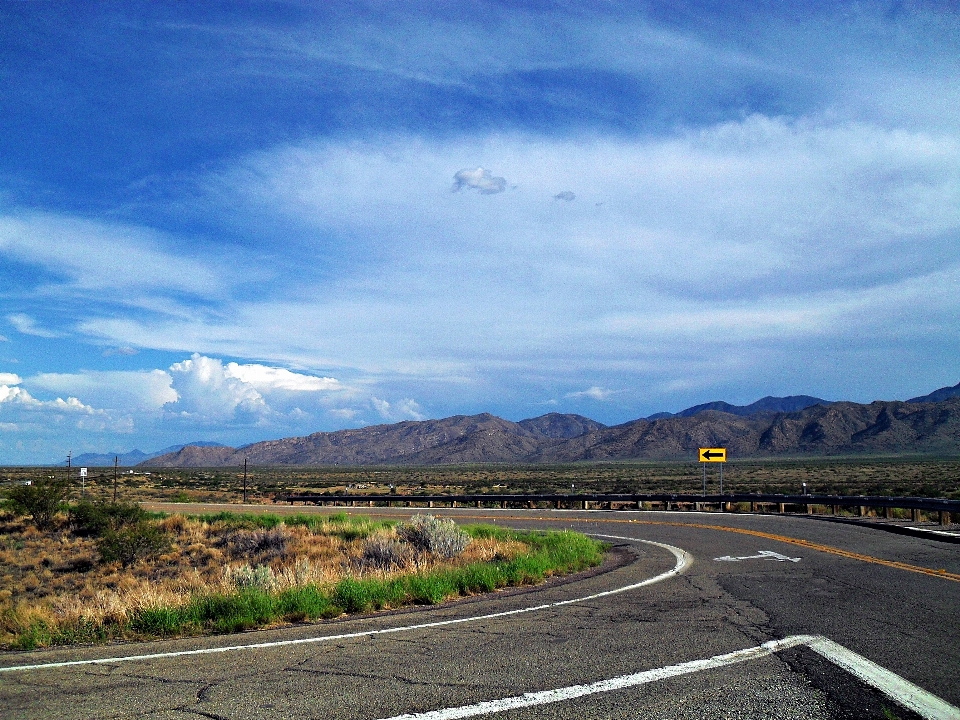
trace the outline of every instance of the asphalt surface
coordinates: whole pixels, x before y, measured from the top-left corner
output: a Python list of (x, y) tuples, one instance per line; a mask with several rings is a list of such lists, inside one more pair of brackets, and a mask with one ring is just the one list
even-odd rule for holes
[[(666, 547), (616, 539), (612, 562), (601, 572), (525, 592), (510, 591), (442, 606), (239, 635), (101, 647), (56, 649), (0, 655), (0, 668), (137, 655), (161, 655), (134, 660), (0, 672), (0, 718), (357, 718), (374, 720), (472, 706), (476, 716), (502, 720), (544, 718), (914, 718), (919, 716), (803, 644), (743, 662), (629, 684), (620, 681), (640, 673), (710, 658), (798, 635), (824, 636), (955, 706), (960, 706), (960, 581), (959, 546), (800, 517), (644, 512), (574, 512), (438, 509), (436, 515), (471, 518), (517, 527), (555, 527), (666, 544), (687, 552), (694, 560), (685, 570), (654, 584), (568, 604), (552, 605), (635, 584), (675, 569), (678, 558)], [(607, 680), (617, 681), (589, 694), (559, 693), (544, 704), (501, 710), (483, 704), (533, 693), (588, 685)], [(214, 653), (162, 656), (175, 652), (281, 642)], [(817, 543), (821, 549), (790, 543), (786, 539)], [(368, 511), (399, 516), (409, 510)], [(546, 605), (542, 609), (512, 614), (505, 612)], [(431, 718), (468, 716), (441, 712)]]

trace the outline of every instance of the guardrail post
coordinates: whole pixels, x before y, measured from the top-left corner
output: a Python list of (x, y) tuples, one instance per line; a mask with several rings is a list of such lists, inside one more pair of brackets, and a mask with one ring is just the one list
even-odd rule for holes
[(583, 510), (587, 510), (588, 508), (588, 501), (584, 500), (583, 500), (581, 504)]
[(889, 506), (885, 506), (883, 510), (883, 515), (885, 519), (890, 519), (891, 517), (891, 509)]
[(867, 507), (865, 506), (859, 506), (858, 511), (859, 516), (864, 518), (867, 514)]
[(785, 503), (778, 503), (778, 511), (781, 515), (785, 513)]
[(480, 508), (481, 506), (481, 502), (480, 500), (476, 500), (475, 503), (476, 508)]
[(502, 500), (501, 503), (501, 507), (502, 509), (506, 509), (507, 505), (507, 501), (506, 500)]
[(918, 509), (912, 507), (911, 512), (911, 521), (914, 522), (919, 522), (920, 512)]
[(939, 524), (942, 526), (946, 526), (951, 524), (951, 513), (948, 511), (939, 511)]
[(832, 508), (832, 515), (836, 515), (840, 514), (840, 506), (838, 505), (833, 505)]

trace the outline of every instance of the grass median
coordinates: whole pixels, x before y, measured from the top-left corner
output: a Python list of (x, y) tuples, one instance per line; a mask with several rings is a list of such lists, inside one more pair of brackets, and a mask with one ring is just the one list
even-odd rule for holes
[(29, 581), (11, 584), (18, 596), (8, 592), (0, 605), (0, 642), (8, 649), (223, 633), (420, 605), (429, 605), (509, 587), (537, 584), (550, 577), (577, 572), (602, 563), (607, 545), (571, 531), (516, 531), (488, 525), (460, 525), (427, 515), (399, 523), (338, 514), (293, 516), (222, 514), (201, 516), (161, 515), (139, 516), (120, 529), (81, 518), (95, 513), (89, 509), (73, 513), (53, 529), (40, 530), (7, 518), (0, 555), (0, 572), (15, 554), (28, 564), (30, 555), (44, 555), (47, 591)]

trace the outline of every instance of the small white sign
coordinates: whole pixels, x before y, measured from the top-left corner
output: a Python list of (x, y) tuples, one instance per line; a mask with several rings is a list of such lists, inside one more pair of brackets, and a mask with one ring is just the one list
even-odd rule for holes
[(794, 563), (799, 562), (802, 558), (794, 558), (783, 555), (773, 551), (760, 550), (757, 555), (736, 557), (732, 556), (725, 556), (714, 558), (715, 561), (727, 561), (736, 562), (753, 559), (772, 559), (780, 562), (789, 561)]
[(87, 468), (83, 467), (81, 468), (80, 469), (80, 477), (84, 478), (87, 477)]

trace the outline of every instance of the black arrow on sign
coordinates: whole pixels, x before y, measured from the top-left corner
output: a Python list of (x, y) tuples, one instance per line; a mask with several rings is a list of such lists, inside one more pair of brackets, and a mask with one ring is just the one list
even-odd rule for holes
[(725, 454), (722, 452), (715, 452), (711, 450), (707, 450), (702, 453), (702, 457), (707, 460), (709, 460), (715, 457), (721, 457)]

